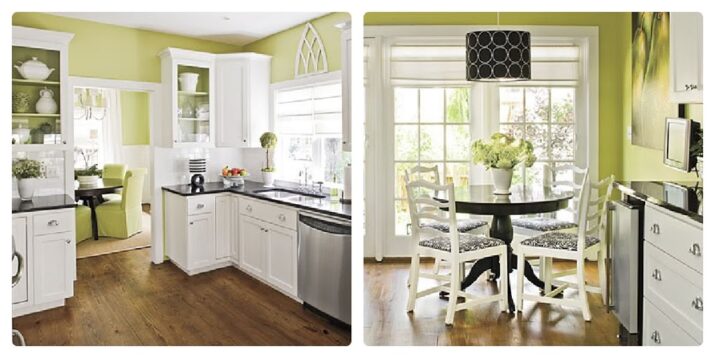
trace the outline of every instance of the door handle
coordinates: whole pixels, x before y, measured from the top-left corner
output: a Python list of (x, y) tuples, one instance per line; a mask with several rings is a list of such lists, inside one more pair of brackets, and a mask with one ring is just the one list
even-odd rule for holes
[(15, 251), (14, 253), (13, 251), (13, 259), (16, 258), (18, 262), (17, 267), (17, 272), (16, 274), (12, 276), (12, 287), (16, 286), (19, 282), (22, 276), (22, 272), (24, 271), (24, 258), (19, 252)]
[(196, 208), (199, 209), (203, 209), (205, 206), (205, 204), (201, 203), (200, 203), (196, 205)]
[(54, 219), (49, 221), (48, 221), (47, 225), (52, 227), (53, 226), (58, 226), (59, 224), (60, 223), (56, 220)]
[(662, 281), (662, 278), (660, 270), (656, 269), (654, 269), (652, 275), (651, 274), (652, 278), (653, 278), (658, 281)]
[(701, 249), (698, 243), (693, 243), (691, 247), (691, 248), (688, 249), (689, 253), (690, 253), (693, 255), (698, 257), (701, 256)]
[(73, 241), (70, 239), (68, 239), (64, 241), (68, 244), (69, 244)]
[(653, 234), (658, 235), (660, 234), (660, 228), (658, 224), (654, 223), (651, 227), (650, 230)]
[(701, 297), (697, 297), (691, 302), (691, 306), (695, 309), (699, 311), (703, 311), (703, 301)]
[(659, 331), (655, 330), (654, 330), (650, 337), (652, 341), (656, 343), (657, 344), (661, 344), (661, 339)]

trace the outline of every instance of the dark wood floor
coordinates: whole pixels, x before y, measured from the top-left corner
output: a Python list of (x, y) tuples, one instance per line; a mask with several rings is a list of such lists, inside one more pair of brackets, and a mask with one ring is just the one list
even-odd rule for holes
[(350, 330), (334, 325), (310, 311), (306, 310), (298, 303), (234, 268), (226, 268), (190, 277), (168, 262), (160, 265), (150, 264), (150, 249), (142, 249), (78, 260), (78, 279), (75, 284), (75, 296), (67, 300), (66, 306), (13, 319), (12, 326), (23, 333), (28, 345), (346, 345), (350, 343)]
[[(406, 313), (408, 264), (405, 260), (380, 263), (369, 260), (365, 262), (364, 315), (365, 319), (364, 336), (367, 345), (576, 345), (617, 345), (618, 321), (602, 304), (600, 295), (588, 294), (592, 315), (592, 322), (584, 322), (580, 310), (524, 301), (524, 312), (517, 315), (499, 312), (497, 303), (483, 305), (456, 313), (453, 327), (448, 327), (444, 324), (447, 302), (435, 294), (418, 299), (413, 313)], [(492, 294), (498, 292), (496, 284), (487, 282), (485, 274), (467, 291), (476, 294)], [(587, 268), (587, 282), (598, 282), (595, 264), (588, 263)], [(427, 288), (432, 284), (427, 280), (421, 280), (421, 287)], [(527, 291), (537, 292), (537, 288), (526, 283)], [(563, 263), (554, 263), (557, 270), (565, 267)], [(575, 295), (575, 290), (566, 290), (566, 296)], [(516, 279), (512, 279), (512, 291), (514, 292)], [(429, 269), (430, 265), (425, 264), (423, 269)]]

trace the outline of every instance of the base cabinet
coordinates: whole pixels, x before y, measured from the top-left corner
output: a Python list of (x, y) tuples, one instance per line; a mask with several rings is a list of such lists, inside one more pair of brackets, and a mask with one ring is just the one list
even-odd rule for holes
[(188, 269), (197, 269), (212, 265), (216, 262), (216, 238), (214, 230), (215, 221), (213, 213), (188, 216)]
[(264, 224), (258, 220), (241, 214), (240, 219), (240, 247), (239, 251), (240, 259), (240, 268), (256, 276), (261, 277), (265, 277), (265, 245), (268, 237), (268, 233), (264, 227)]
[(220, 195), (216, 197), (216, 221), (215, 234), (216, 238), (215, 251), (215, 255), (216, 259), (229, 259), (237, 264), (239, 259), (238, 252), (238, 247), (239, 227), (238, 216), (239, 200), (237, 196), (233, 195)]
[(267, 267), (266, 278), (268, 282), (292, 295), (297, 295), (297, 232), (279, 227), (271, 224), (267, 224), (266, 228), (268, 236), (266, 241), (267, 245)]
[(67, 297), (67, 293), (72, 290), (71, 255), (70, 251), (74, 249), (73, 245), (73, 233), (66, 232), (56, 234), (40, 235), (35, 238), (36, 254), (34, 261), (35, 293), (35, 304), (41, 304), (61, 300)]

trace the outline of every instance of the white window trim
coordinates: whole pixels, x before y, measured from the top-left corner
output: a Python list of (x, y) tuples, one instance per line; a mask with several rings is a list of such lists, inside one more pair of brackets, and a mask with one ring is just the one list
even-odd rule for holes
[[(383, 185), (365, 185), (379, 190), (366, 190), (366, 210), (373, 210), (375, 215), (366, 215), (366, 246), (379, 262), (384, 257), (406, 257), (410, 252), (408, 240), (394, 240), (394, 207), (387, 202), (392, 202), (394, 195), (394, 173), (392, 157), (385, 161), (384, 152), (394, 156), (394, 124), (381, 118), (391, 118), (393, 109), (392, 101), (383, 100), (383, 93), (392, 91), (389, 70), (389, 48), (393, 42), (406, 38), (413, 40), (423, 39), (432, 41), (450, 38), (464, 38), (465, 34), (472, 31), (494, 29), (494, 25), (419, 25), (415, 26), (364, 26), (365, 43), (378, 47), (378, 56), (373, 56), (367, 83), (379, 84), (379, 91), (372, 87), (365, 100), (371, 105), (366, 109), (366, 173), (385, 173)], [(582, 88), (577, 91), (577, 117), (589, 122), (577, 124), (588, 127), (588, 134), (577, 133), (576, 146), (586, 144), (586, 150), (581, 152), (583, 158), (577, 158), (578, 165), (587, 165), (593, 178), (599, 178), (599, 160), (598, 149), (599, 127), (599, 46), (598, 26), (530, 26), (508, 25), (509, 29), (531, 31), (532, 38), (542, 42), (550, 40), (561, 41), (570, 40), (581, 47), (581, 77), (578, 83)], [(488, 121), (483, 119), (495, 117), (490, 113), (483, 113), (483, 109), (490, 107), (481, 104), (496, 100), (483, 91), (472, 91), (472, 133), (489, 133), (498, 120)], [(469, 179), (476, 183), (486, 182), (484, 174), (473, 168)]]

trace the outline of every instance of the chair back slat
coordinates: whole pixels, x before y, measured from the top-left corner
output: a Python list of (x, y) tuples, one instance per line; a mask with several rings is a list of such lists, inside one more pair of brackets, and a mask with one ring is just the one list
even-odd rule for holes
[(585, 236), (596, 236), (603, 241), (605, 238), (605, 230), (607, 211), (607, 203), (612, 191), (613, 183), (615, 179), (613, 175), (612, 175), (596, 183), (592, 183), (588, 181), (584, 181), (584, 188), (581, 192), (589, 192), (585, 195), (580, 195), (581, 205), (579, 205), (579, 226), (578, 249), (581, 250), (585, 249)]

